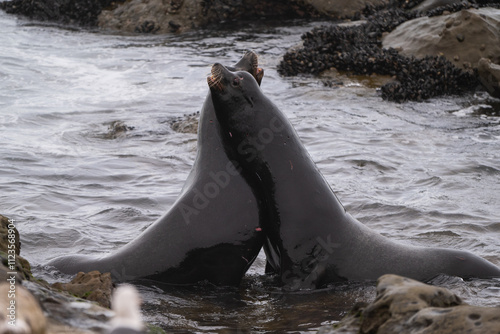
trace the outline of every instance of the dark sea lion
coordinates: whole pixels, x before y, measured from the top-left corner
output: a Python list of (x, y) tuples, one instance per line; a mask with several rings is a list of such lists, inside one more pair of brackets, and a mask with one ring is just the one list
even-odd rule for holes
[[(66, 256), (57, 258), (48, 263), (64, 273), (74, 274), (80, 271), (88, 272), (94, 270), (111, 273), (114, 281), (126, 281), (144, 278), (171, 284), (191, 284), (205, 280), (218, 285), (237, 285), (260, 251), (264, 238), (259, 228), (258, 209), (255, 198), (245, 181), (228, 159), (223, 149), (209, 91), (201, 112), (198, 133), (198, 149), (194, 164), (179, 197), (170, 210), (150, 226), (133, 241), (111, 254), (98, 258), (81, 255)], [(263, 76), (263, 70), (258, 67), (257, 54), (249, 52), (234, 66), (234, 70), (246, 70), (260, 82)]]
[(286, 116), (265, 96), (252, 76), (244, 72), (232, 72), (217, 63), (212, 69), (212, 75), (207, 80), (211, 90), (215, 110), (228, 158), (238, 163), (242, 173), (258, 200), (262, 230), (271, 242), (268, 259), (279, 275), (283, 284), (289, 289), (316, 288), (335, 281), (356, 280), (375, 280), (383, 274), (397, 274), (426, 282), (440, 274), (444, 274), (466, 278), (473, 277), (483, 278), (500, 277), (500, 269), (491, 263), (466, 251), (436, 248), (414, 247), (393, 242), (367, 227), (348, 214), (312, 160)]

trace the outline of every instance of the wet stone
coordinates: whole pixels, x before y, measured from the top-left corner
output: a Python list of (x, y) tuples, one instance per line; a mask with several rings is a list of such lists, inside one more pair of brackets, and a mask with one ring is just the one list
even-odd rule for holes
[(359, 333), (366, 334), (370, 333), (387, 334), (412, 333), (417, 334), (444, 334), (469, 333), (476, 334), (500, 332), (500, 308), (490, 307), (478, 307), (465, 304), (460, 297), (445, 288), (428, 285), (411, 279), (395, 275), (384, 275), (377, 280), (377, 296), (373, 302), (353, 309), (347, 316), (336, 325), (323, 327), (317, 332), (322, 334), (343, 333)]
[(184, 133), (191, 133), (196, 134), (198, 129), (199, 116), (199, 112), (191, 114), (185, 115), (169, 121), (169, 123), (172, 129), (177, 132)]
[(71, 294), (77, 297), (96, 302), (101, 306), (108, 308), (110, 307), (110, 303), (113, 286), (110, 273), (101, 273), (97, 271), (91, 271), (93, 272), (85, 273), (81, 272), (77, 274), (70, 283), (57, 283), (53, 284), (53, 287), (60, 290), (69, 292)]
[(43, 334), (47, 333), (47, 321), (38, 302), (30, 292), (21, 285), (15, 285), (15, 300), (15, 305), (15, 326), (13, 326), (12, 331), (7, 329), (9, 325), (2, 322), (9, 318), (10, 312), (8, 307), (12, 307), (9, 298), (5, 298), (12, 291), (9, 283), (3, 282), (0, 285), (0, 311), (0, 331), (3, 333), (22, 333)]
[(120, 121), (113, 121), (109, 123), (106, 123), (107, 127), (107, 132), (103, 133), (100, 137), (104, 139), (115, 139), (119, 138), (124, 137), (126, 133), (132, 130), (134, 130), (134, 127), (126, 125), (124, 122)]
[[(45, 333), (58, 334), (68, 333), (77, 334), (89, 333), (91, 327), (93, 333), (108, 333), (107, 329), (111, 312), (97, 305), (55, 290), (50, 288), (49, 284), (32, 276), (29, 262), (20, 256), (21, 245), (17, 229), (12, 229), (8, 218), (0, 215), (0, 257), (2, 261), (0, 265), (0, 277), (2, 282), (9, 282), (0, 284), (0, 333), (12, 333), (1, 326), (6, 318), (6, 303), (9, 303), (8, 292), (15, 288), (16, 314), (16, 333), (32, 333), (41, 334)], [(8, 243), (2, 242), (9, 239), (9, 230), (15, 231), (16, 258), (15, 269), (7, 267)]]
[(492, 63), (488, 58), (483, 58), (479, 61), (478, 70), (479, 80), (488, 93), (493, 96), (499, 98), (500, 96), (500, 65)]
[[(1, 260), (0, 269), (0, 277), (7, 277), (9, 272), (16, 272), (16, 279), (21, 280), (30, 280), (32, 277), (30, 263), (20, 255), (21, 248), (21, 244), (18, 230), (15, 226), (15, 220), (12, 225), (7, 217), (0, 215), (0, 262)], [(14, 235), (14, 243), (10, 243), (9, 235)], [(10, 268), (9, 264), (15, 267), (14, 269)], [(15, 255), (11, 253), (13, 249), (15, 251)], [(8, 247), (14, 245), (14, 249)], [(13, 224), (14, 228), (11, 228)], [(13, 258), (15, 262), (12, 262)], [(8, 232), (12, 231), (12, 233)]]

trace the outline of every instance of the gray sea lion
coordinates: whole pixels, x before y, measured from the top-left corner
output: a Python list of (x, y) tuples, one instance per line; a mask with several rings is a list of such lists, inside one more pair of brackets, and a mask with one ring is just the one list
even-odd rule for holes
[(396, 274), (426, 282), (441, 273), (465, 278), (474, 277), (483, 278), (500, 277), (500, 269), (493, 264), (469, 252), (449, 249), (416, 247), (397, 243), (368, 228), (348, 214), (312, 160), (286, 116), (265, 96), (252, 76), (245, 72), (232, 72), (219, 64), (212, 66), (212, 75), (207, 79), (227, 156), (238, 163), (242, 173), (258, 199), (262, 229), (270, 241), (268, 260), (279, 275), (286, 288), (295, 289), (319, 287), (332, 282), (350, 280), (375, 280), (383, 274)]
[[(99, 258), (82, 255), (63, 256), (52, 260), (48, 264), (67, 274), (74, 274), (80, 271), (88, 272), (94, 270), (111, 273), (114, 281), (127, 281), (145, 278), (172, 284), (193, 284), (203, 280), (219, 285), (237, 285), (260, 251), (264, 238), (259, 226), (258, 211), (256, 200), (246, 182), (228, 159), (223, 149), (209, 91), (201, 112), (198, 133), (198, 149), (194, 164), (179, 197), (170, 210), (150, 226), (135, 239), (115, 252)], [(248, 71), (260, 83), (264, 71), (258, 67), (257, 54), (248, 51), (233, 69)]]

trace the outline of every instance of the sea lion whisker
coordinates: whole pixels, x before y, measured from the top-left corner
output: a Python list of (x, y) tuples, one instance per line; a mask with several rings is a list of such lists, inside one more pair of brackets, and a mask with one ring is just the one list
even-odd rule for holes
[(214, 65), (213, 67), (212, 65), (211, 72), (212, 76), (216, 77), (220, 77), (222, 73), (222, 69), (219, 67)]

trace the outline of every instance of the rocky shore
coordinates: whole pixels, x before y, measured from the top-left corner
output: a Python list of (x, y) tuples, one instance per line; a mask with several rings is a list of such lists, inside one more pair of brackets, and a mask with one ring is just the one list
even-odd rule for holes
[[(73, 333), (77, 334), (102, 333), (113, 333), (113, 322), (116, 317), (116, 311), (110, 309), (112, 294), (115, 289), (109, 273), (102, 274), (96, 271), (88, 273), (78, 273), (70, 283), (56, 283), (51, 285), (44, 281), (36, 278), (32, 275), (29, 262), (21, 256), (21, 244), (18, 231), (15, 227), (15, 222), (0, 214), (0, 256), (2, 260), (0, 267), (0, 333), (47, 334), (54, 334)], [(161, 329), (151, 326), (143, 333), (164, 333)]]
[(460, 297), (444, 288), (427, 285), (411, 279), (395, 275), (384, 275), (377, 280), (376, 299), (369, 304), (357, 305), (338, 325), (322, 327), (317, 334), (350, 333), (367, 334), (371, 333), (384, 334), (410, 333), (415, 334), (441, 334), (452, 333), (456, 334), (467, 333), (473, 334), (488, 333), (500, 333), (500, 308), (492, 308), (472, 306), (463, 302)]
[(114, 8), (119, 4), (126, 0), (79, 0), (75, 1), (55, 0), (44, 1), (42, 0), (13, 0), (0, 3), (0, 8), (11, 14), (21, 15), (33, 20), (45, 22), (54, 22), (69, 25), (88, 27), (93, 27), (97, 26), (98, 18), (101, 13), (105, 8), (110, 9)]
[[(34, 333), (38, 334), (51, 333), (121, 333), (117, 330), (113, 332), (114, 321), (118, 314), (129, 320), (140, 317), (138, 310), (128, 310), (130, 304), (138, 303), (139, 298), (132, 290), (122, 289), (122, 293), (116, 293), (114, 298), (121, 294), (125, 302), (113, 301), (117, 307), (110, 310), (110, 299), (115, 289), (108, 272), (103, 274), (98, 272), (80, 273), (69, 283), (57, 283), (50, 285), (46, 282), (36, 279), (31, 273), (28, 261), (20, 256), (21, 246), (18, 233), (12, 221), (0, 215), (0, 253), (2, 260), (0, 271), (2, 278), (0, 285), (0, 333), (9, 333), (9, 322), (11, 299), (9, 293), (15, 292), (16, 310), (15, 308), (16, 329), (20, 333)], [(319, 334), (342, 333), (385, 333), (389, 334), (410, 333), (434, 334), (451, 333), (500, 333), (500, 308), (477, 307), (464, 303), (460, 297), (444, 288), (432, 286), (396, 275), (384, 275), (377, 281), (377, 294), (375, 300), (367, 304), (356, 305), (345, 318), (334, 326), (324, 326), (318, 332)], [(142, 330), (129, 331), (125, 333), (165, 333), (161, 329), (150, 326)], [(9, 261), (9, 250), (15, 250), (15, 262)]]
[(328, 18), (341, 18), (357, 16), (366, 7), (386, 6), (390, 0), (274, 0), (262, 1), (256, 0), (236, 1), (214, 0), (174, 0), (170, 1), (156, 0), (76, 0), (72, 1), (58, 0), (11, 0), (0, 3), (0, 8), (11, 14), (21, 15), (37, 21), (52, 22), (88, 27), (95, 27), (131, 33), (158, 33), (179, 32), (197, 28), (207, 27), (222, 23), (242, 20), (271, 19), (276, 18), (283, 19), (321, 17)]
[(403, 56), (394, 49), (381, 49), (377, 36), (383, 32), (366, 23), (360, 26), (348, 27), (335, 25), (317, 28), (303, 36), (303, 48), (286, 53), (279, 67), (279, 72), (284, 75), (290, 76), (302, 73), (313, 74), (319, 74), (327, 70), (334, 68), (339, 71), (346, 71), (354, 74), (369, 75), (375, 74), (391, 76), (396, 80), (381, 86), (382, 98), (399, 102), (410, 100), (421, 100), (440, 95), (449, 94), (458, 94), (478, 85), (477, 79), (472, 71), (463, 71), (441, 56), (427, 56), (421, 59)]
[(492, 71), (485, 70), (478, 75), (477, 69), (480, 59), (486, 59), (494, 64), (499, 62), (496, 49), (500, 35), (498, 22), (500, 10), (492, 7), (481, 7), (476, 3), (444, 1), (445, 5), (440, 7), (435, 1), (426, 1), (413, 10), (407, 10), (408, 3), (393, 3), (386, 8), (367, 8), (365, 12), (366, 20), (354, 25), (335, 24), (328, 26), (319, 27), (303, 35), (303, 45), (286, 53), (277, 70), (283, 75), (290, 76), (301, 74), (311, 74), (316, 75), (333, 68), (339, 71), (365, 75), (388, 75), (393, 77), (393, 81), (381, 86), (381, 94), (384, 99), (400, 102), (411, 100), (419, 101), (436, 96), (458, 94), (474, 91), (482, 86), (493, 96), (498, 89), (498, 81)]
[(161, 33), (180, 32), (238, 20), (250, 20), (264, 17), (271, 18), (285, 18), (314, 17), (323, 15), (312, 5), (302, 1), (279, 0), (265, 1), (251, 0), (243, 1), (207, 0), (174, 0), (170, 1), (156, 0), (77, 0), (73, 1), (57, 0), (11, 0), (0, 3), (0, 8), (9, 13), (24, 16), (37, 21), (50, 22), (88, 27), (98, 27), (102, 29), (132, 33)]
[[(384, 75), (391, 77), (391, 81), (380, 86), (381, 97), (393, 101), (422, 100), (440, 95), (457, 94), (483, 89), (500, 98), (500, 5), (486, 1), (467, 2), (448, 0), (376, 0), (354, 1), (342, 0), (262, 1), (230, 2), (219, 0), (131, 0), (127, 1), (97, 0), (13, 0), (0, 2), (0, 8), (9, 13), (23, 15), (33, 20), (135, 33), (174, 33), (236, 20), (263, 17), (332, 17), (332, 24), (315, 29), (303, 35), (303, 45), (286, 53), (277, 70), (286, 77), (303, 74), (318, 76), (327, 71), (369, 76)], [(7, 332), (10, 313), (10, 293), (15, 289), (17, 308), (16, 317), (18, 328), (27, 333), (109, 333), (115, 313), (110, 309), (114, 286), (109, 273), (92, 272), (78, 274), (69, 282), (49, 284), (33, 276), (29, 261), (22, 257), (19, 233), (10, 219), (0, 215), (0, 333)], [(376, 300), (368, 304), (358, 305), (338, 325), (322, 327), (318, 333), (500, 333), (500, 308), (477, 307), (465, 304), (460, 297), (443, 288), (426, 285), (403, 277), (387, 275), (378, 279)], [(196, 133), (199, 114), (194, 114), (173, 120), (170, 124), (174, 131)], [(121, 122), (112, 122), (105, 138), (117, 138), (132, 129)]]
[[(421, 101), (435, 96), (461, 94), (482, 88), (495, 97), (500, 97), (499, 74), (500, 4), (492, 0), (425, 0), (272, 0), (268, 1), (180, 0), (165, 1), (161, 0), (78, 0), (74, 1), (52, 0), (12, 0), (0, 2), (0, 8), (9, 13), (26, 16), (30, 19), (130, 33), (173, 33), (196, 29), (206, 29), (217, 25), (244, 20), (299, 18), (330, 18), (333, 24), (316, 28), (302, 36), (303, 46), (287, 51), (278, 67), (279, 73), (287, 77), (302, 74), (317, 75), (331, 69), (356, 75), (378, 75), (391, 76), (393, 80), (380, 87), (382, 98), (398, 102), (413, 100)], [(346, 20), (355, 24), (345, 25)]]

